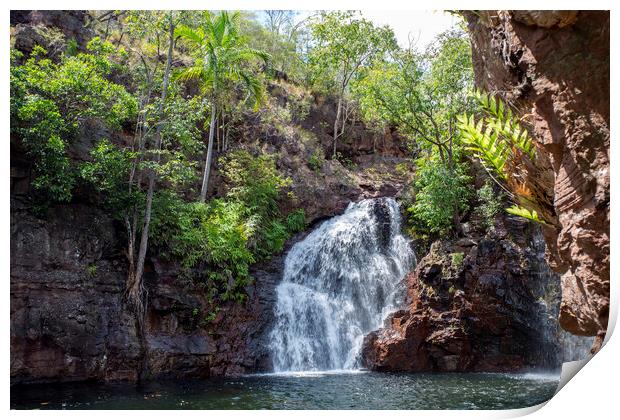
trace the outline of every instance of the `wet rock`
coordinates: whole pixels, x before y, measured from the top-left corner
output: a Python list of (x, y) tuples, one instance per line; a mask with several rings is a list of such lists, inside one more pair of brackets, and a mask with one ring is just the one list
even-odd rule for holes
[[(370, 333), (364, 340), (362, 358), (364, 365), (372, 370), (422, 372), (488, 371), (505, 372), (536, 368), (557, 368), (560, 363), (556, 317), (559, 304), (559, 295), (555, 293), (555, 299), (549, 297), (549, 291), (560, 282), (558, 276), (551, 272), (544, 260), (544, 246), (539, 228), (523, 223), (519, 235), (502, 237), (496, 232), (471, 242), (478, 243), (456, 268), (451, 253), (457, 243), (464, 245), (464, 241), (434, 243), (429, 253), (420, 260), (415, 271), (406, 278), (408, 289), (408, 307), (391, 315), (382, 329)], [(523, 242), (521, 246), (513, 246), (517, 238)]]

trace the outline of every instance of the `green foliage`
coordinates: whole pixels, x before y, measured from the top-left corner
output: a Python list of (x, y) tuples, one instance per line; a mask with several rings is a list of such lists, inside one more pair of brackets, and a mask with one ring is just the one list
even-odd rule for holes
[(310, 27), (314, 42), (308, 56), (309, 64), (312, 69), (313, 87), (319, 90), (330, 91), (336, 88), (344, 89), (355, 76), (361, 67), (366, 65), (374, 60), (382, 57), (385, 52), (397, 48), (397, 44), (393, 32), (388, 26), (380, 27), (375, 27), (371, 21), (357, 16), (355, 12), (349, 11), (332, 11), (328, 12), (321, 12), (317, 19), (311, 23)]
[(258, 21), (260, 16), (242, 13), (239, 29), (251, 48), (269, 53), (270, 59), (270, 68), (266, 69), (266, 73), (271, 76), (283, 75), (289, 80), (294, 80), (300, 82), (305, 78), (306, 66), (302, 56), (298, 51), (298, 44), (307, 31), (304, 26), (294, 22), (294, 15), (299, 12), (283, 10), (267, 10), (258, 13), (267, 18), (267, 26)]
[[(514, 194), (513, 198), (521, 204), (531, 207), (532, 203), (529, 190), (526, 185), (523, 167), (531, 166), (535, 159), (535, 150), (534, 143), (526, 129), (521, 125), (512, 111), (499, 97), (477, 91), (473, 95), (478, 101), (484, 114), (476, 123), (474, 115), (460, 115), (458, 126), (462, 133), (462, 143), (478, 158), (497, 184), (504, 189), (510, 189)], [(512, 214), (527, 218), (534, 221), (542, 222), (535, 210), (521, 206), (516, 205), (506, 210)]]
[(139, 197), (137, 193), (130, 194), (128, 187), (129, 174), (131, 170), (132, 163), (136, 155), (135, 153), (120, 149), (104, 138), (97, 145), (90, 153), (92, 161), (84, 163), (80, 169), (81, 178), (89, 184), (102, 195), (103, 201), (107, 207), (115, 216), (119, 217), (124, 214), (131, 205), (135, 204)]
[(451, 256), (451, 264), (455, 269), (459, 269), (461, 266), (463, 262), (464, 258), (464, 253), (460, 252), (456, 253), (452, 253)]
[(341, 153), (340, 152), (336, 152), (333, 156), (333, 158), (337, 160), (345, 167), (349, 169), (353, 169), (355, 166), (355, 164), (351, 158), (345, 156)]
[(472, 193), (469, 185), (471, 178), (467, 173), (468, 166), (464, 163), (455, 163), (452, 169), (435, 158), (417, 160), (417, 172), (415, 184), (415, 201), (408, 209), (410, 220), (416, 231), (430, 233), (446, 234), (454, 227), (456, 215), (469, 209), (469, 199)]
[(476, 123), (473, 115), (459, 115), (458, 125), (462, 132), (462, 141), (480, 160), (489, 172), (506, 182), (513, 174), (514, 169), (523, 155), (527, 156), (530, 160), (534, 161), (535, 153), (533, 143), (527, 131), (521, 127), (511, 111), (499, 97), (495, 98), (493, 96), (476, 91), (474, 95), (479, 102), (486, 115)]
[(204, 277), (205, 283), (214, 296), (219, 294), (224, 301), (235, 295), (249, 282), (249, 267), (255, 260), (248, 246), (248, 241), (254, 233), (254, 228), (244, 217), (245, 210), (241, 204), (218, 199), (205, 203), (188, 203), (168, 193), (159, 193), (154, 200), (152, 226), (153, 243), (167, 250), (169, 256), (180, 261), (186, 277), (191, 278), (197, 277), (195, 270), (205, 266), (209, 268)]
[(183, 69), (179, 73), (179, 77), (184, 80), (197, 79), (202, 81), (204, 90), (208, 90), (215, 101), (222, 101), (221, 97), (228, 83), (241, 82), (248, 92), (248, 98), (253, 98), (255, 109), (259, 106), (263, 98), (264, 88), (260, 79), (252, 69), (252, 65), (259, 61), (268, 62), (269, 56), (266, 52), (253, 49), (248, 46), (248, 41), (239, 31), (241, 16), (239, 12), (230, 13), (226, 11), (221, 11), (216, 14), (206, 10), (199, 25), (195, 28), (188, 25), (180, 25), (175, 32), (191, 49), (195, 58), (193, 65)]
[(486, 120), (486, 124), (492, 128), (492, 131), (496, 133), (504, 139), (506, 143), (524, 153), (533, 161), (535, 158), (535, 150), (533, 142), (527, 130), (520, 125), (517, 119), (513, 114), (511, 109), (504, 104), (500, 97), (495, 97), (490, 94), (486, 94), (476, 89), (473, 96), (478, 100), (483, 110), (490, 116)]
[(535, 210), (529, 210), (520, 206), (514, 205), (506, 209), (507, 213), (515, 215), (538, 223), (545, 224), (545, 221), (540, 218)]
[(187, 203), (172, 192), (161, 191), (155, 196), (151, 229), (154, 244), (167, 252), (169, 257), (179, 260), (184, 268), (184, 275), (189, 278), (202, 278), (211, 295), (220, 300), (245, 301), (244, 287), (252, 280), (248, 271), (251, 264), (282, 250), (285, 242), (291, 234), (305, 228), (305, 213), (301, 209), (291, 213), (285, 218), (281, 217), (278, 205), (281, 189), (289, 184), (290, 180), (281, 176), (276, 168), (274, 156), (269, 155), (253, 156), (246, 151), (238, 150), (221, 159), (222, 170), (228, 189), (226, 197), (214, 199), (207, 203)]
[(413, 149), (438, 149), (443, 160), (449, 160), (453, 141), (457, 138), (456, 125), (457, 115), (471, 108), (472, 102), (467, 93), (473, 84), (470, 44), (465, 34), (459, 31), (449, 31), (440, 35), (426, 53), (421, 53), (412, 48), (392, 51), (389, 60), (377, 60), (363, 72), (362, 76), (353, 81), (352, 92), (359, 104), (362, 117), (368, 123), (379, 125), (389, 125), (397, 127), (400, 133), (413, 142)]
[(93, 278), (96, 277), (97, 273), (97, 265), (93, 263), (94, 264), (90, 264), (86, 267), (86, 271), (89, 278)]
[(306, 222), (305, 213), (304, 209), (297, 209), (289, 214), (286, 219), (286, 226), (289, 233), (297, 233), (303, 231), (306, 227)]
[(272, 217), (278, 213), (277, 200), (281, 188), (288, 186), (292, 180), (282, 177), (276, 167), (274, 155), (264, 154), (255, 157), (245, 150), (237, 150), (220, 159), (221, 170), (228, 188), (227, 197), (245, 204), (250, 213)]
[(111, 82), (106, 78), (117, 65), (112, 60), (122, 56), (111, 45), (94, 38), (87, 46), (88, 52), (70, 56), (64, 55), (58, 64), (45, 57), (46, 51), (40, 47), (35, 47), (31, 55), (23, 64), (19, 64), (22, 54), (14, 50), (11, 55), (11, 133), (19, 137), (33, 163), (34, 177), (33, 186), (39, 201), (70, 201), (76, 181), (77, 171), (67, 156), (66, 148), (78, 133), (80, 122), (86, 118), (97, 118), (102, 120), (111, 128), (117, 128), (135, 116), (137, 106), (135, 98), (121, 86)]
[(310, 169), (317, 173), (318, 173), (322, 170), (324, 162), (324, 159), (323, 154), (321, 150), (317, 148), (318, 149), (315, 149), (308, 161), (308, 165)]
[(257, 230), (257, 238), (249, 244), (254, 253), (261, 259), (281, 250), (289, 234), (285, 224), (280, 218), (278, 199), (281, 189), (289, 185), (291, 180), (280, 175), (275, 164), (275, 157), (271, 155), (260, 155), (255, 157), (246, 151), (238, 150), (221, 159), (222, 172), (228, 186), (227, 199), (243, 204), (246, 209), (246, 215)]
[(478, 203), (479, 203), (476, 211), (482, 219), (483, 224), (486, 229), (491, 229), (493, 228), (496, 215), (502, 210), (504, 195), (495, 191), (493, 183), (487, 180), (483, 186), (477, 191)]

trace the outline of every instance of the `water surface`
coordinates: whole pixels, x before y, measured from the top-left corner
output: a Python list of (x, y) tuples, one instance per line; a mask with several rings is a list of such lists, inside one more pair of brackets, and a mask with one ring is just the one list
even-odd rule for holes
[(24, 386), (11, 388), (11, 409), (17, 409), (506, 409), (527, 407), (546, 401), (552, 397), (557, 386), (559, 378), (558, 374), (521, 374), (517, 375), (473, 373), (459, 374), (392, 374), (356, 371), (314, 372), (244, 376), (235, 378), (223, 378), (195, 381), (171, 382), (152, 382), (140, 387), (127, 384), (92, 384)]

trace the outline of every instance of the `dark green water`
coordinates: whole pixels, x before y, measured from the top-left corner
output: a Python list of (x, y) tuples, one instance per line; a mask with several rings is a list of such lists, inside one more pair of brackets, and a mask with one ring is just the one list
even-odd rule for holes
[(465, 374), (387, 374), (368, 372), (346, 372), (342, 373), (313, 373), (289, 375), (260, 375), (197, 381), (169, 382), (153, 382), (141, 387), (124, 384), (90, 384), (30, 386), (16, 386), (11, 389), (11, 409), (17, 409), (504, 409), (528, 407), (546, 401), (552, 397), (558, 383), (558, 376), (553, 374), (528, 374), (518, 375), (469, 373)]

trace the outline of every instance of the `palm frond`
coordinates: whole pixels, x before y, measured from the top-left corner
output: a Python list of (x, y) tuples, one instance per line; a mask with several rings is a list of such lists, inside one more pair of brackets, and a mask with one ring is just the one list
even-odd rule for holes
[(510, 189), (521, 205), (514, 205), (506, 210), (510, 213), (541, 223), (545, 223), (538, 215), (535, 210), (526, 208), (523, 204), (536, 207), (536, 203), (532, 201), (534, 193), (524, 184), (522, 176), (522, 169), (528, 158), (533, 163), (536, 157), (535, 144), (526, 128), (522, 127), (512, 111), (500, 98), (477, 90), (473, 94), (484, 113), (476, 122), (473, 115), (462, 115), (457, 118), (457, 125), (461, 134), (461, 140), (467, 149), (473, 152), (493, 178), (500, 186), (506, 190)]
[(180, 69), (175, 75), (175, 79), (185, 81), (192, 80), (203, 80), (207, 79), (207, 73), (203, 64), (201, 60), (197, 60), (193, 66), (187, 67)]
[(175, 30), (175, 37), (179, 37), (187, 41), (192, 44), (196, 45), (200, 45), (204, 42), (205, 38), (205, 34), (203, 28), (198, 28), (194, 29), (189, 27), (185, 25), (179, 25)]

